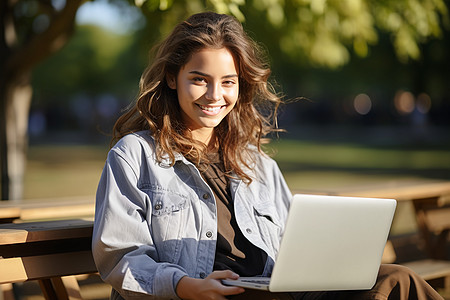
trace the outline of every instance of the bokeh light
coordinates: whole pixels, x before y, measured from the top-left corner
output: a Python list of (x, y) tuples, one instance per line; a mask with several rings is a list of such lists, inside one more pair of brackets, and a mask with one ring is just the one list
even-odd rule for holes
[(414, 109), (415, 105), (415, 99), (414, 95), (410, 92), (406, 91), (398, 91), (394, 99), (394, 104), (397, 110), (400, 114), (405, 115), (412, 113)]
[(372, 107), (372, 101), (368, 95), (363, 93), (359, 94), (354, 98), (353, 105), (356, 112), (361, 115), (366, 115), (371, 111)]
[(418, 111), (423, 114), (427, 114), (431, 108), (431, 98), (428, 94), (424, 93), (418, 94), (416, 106)]

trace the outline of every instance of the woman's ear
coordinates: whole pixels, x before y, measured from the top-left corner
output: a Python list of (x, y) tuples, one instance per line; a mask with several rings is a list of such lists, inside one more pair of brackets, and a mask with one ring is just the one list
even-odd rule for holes
[(166, 80), (168, 85), (170, 89), (176, 90), (176, 80), (175, 76), (171, 75), (172, 74), (167, 74), (166, 76)]

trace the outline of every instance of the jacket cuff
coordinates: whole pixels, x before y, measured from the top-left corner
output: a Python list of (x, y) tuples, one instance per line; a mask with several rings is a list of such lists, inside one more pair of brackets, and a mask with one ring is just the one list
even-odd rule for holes
[(186, 272), (177, 266), (170, 265), (165, 267), (161, 271), (155, 279), (153, 285), (153, 290), (155, 295), (159, 297), (171, 299), (180, 299), (176, 293), (176, 288), (179, 282), (182, 277), (189, 276)]
[(122, 291), (119, 293), (123, 294), (124, 298), (138, 298), (145, 299), (149, 296), (149, 299), (180, 299), (176, 293), (176, 286), (181, 278), (189, 275), (180, 266), (169, 264), (161, 264), (157, 269), (154, 277), (142, 274), (133, 274), (128, 268), (122, 286)]

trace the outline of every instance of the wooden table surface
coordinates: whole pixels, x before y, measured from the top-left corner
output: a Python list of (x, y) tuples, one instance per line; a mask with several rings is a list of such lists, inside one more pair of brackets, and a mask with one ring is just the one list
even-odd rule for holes
[(450, 230), (450, 181), (404, 181), (400, 182), (389, 182), (378, 184), (330, 189), (323, 191), (294, 191), (294, 193), (312, 193), (342, 196), (373, 197), (374, 198), (393, 198), (400, 202), (410, 201), (413, 205), (419, 231), (424, 242), (426, 251), (429, 257), (437, 259), (448, 259), (445, 248)]
[(91, 250), (91, 243), (93, 226), (93, 222), (89, 220), (62, 220), (60, 221), (34, 222), (15, 224), (0, 224), (0, 271), (0, 283), (8, 283), (30, 280), (38, 280), (47, 278), (97, 272), (93, 260)]

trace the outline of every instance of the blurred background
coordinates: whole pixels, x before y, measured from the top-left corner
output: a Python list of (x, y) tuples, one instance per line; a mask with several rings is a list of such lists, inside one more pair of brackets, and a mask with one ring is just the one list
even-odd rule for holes
[[(137, 95), (139, 78), (149, 59), (149, 49), (170, 31), (176, 23), (195, 12), (210, 10), (232, 14), (238, 18), (252, 37), (264, 46), (273, 71), (271, 81), (285, 101), (279, 117), (279, 126), (285, 129), (269, 146), (293, 191), (326, 191), (389, 182), (430, 182), (450, 179), (450, 41), (449, 2), (441, 0), (412, 1), (322, 0), (252, 0), (189, 1), (177, 0), (143, 0), (47, 1), (9, 1), (3, 13), (7, 25), (9, 20), (13, 29), (4, 28), (2, 50), (3, 86), (19, 72), (25, 73), (16, 84), (18, 92), (26, 100), (5, 100), (13, 97), (2, 97), (2, 103), (17, 104), (17, 108), (5, 108), (7, 124), (16, 122), (16, 152), (24, 152), (24, 163), (20, 163), (20, 155), (2, 156), (2, 161), (9, 161), (7, 168), (2, 167), (2, 199), (41, 199), (68, 197), (93, 197), (109, 147), (110, 133), (115, 120)], [(4, 153), (10, 153), (12, 141), (2, 148)], [(15, 115), (10, 111), (24, 111)], [(9, 182), (4, 182), (9, 171)]]

